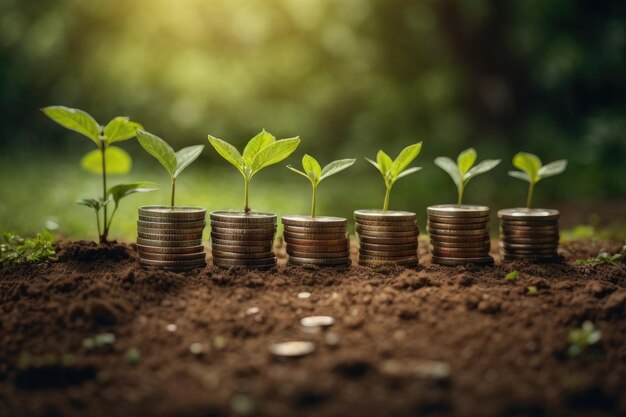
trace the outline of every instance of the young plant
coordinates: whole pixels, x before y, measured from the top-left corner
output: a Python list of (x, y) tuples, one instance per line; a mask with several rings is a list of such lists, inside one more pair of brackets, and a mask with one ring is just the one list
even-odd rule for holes
[[(57, 123), (66, 128), (81, 134), (94, 142), (98, 149), (88, 152), (81, 160), (81, 166), (85, 170), (102, 176), (102, 194), (99, 199), (80, 199), (77, 203), (91, 208), (96, 211), (99, 239), (100, 243), (106, 243), (113, 215), (109, 217), (107, 211), (107, 206), (112, 196), (113, 189), (107, 188), (107, 174), (126, 174), (131, 170), (132, 158), (121, 148), (112, 145), (135, 137), (136, 130), (142, 126), (135, 122), (130, 121), (128, 117), (115, 117), (105, 126), (99, 125), (93, 117), (82, 110), (59, 106), (50, 106), (41, 109), (47, 116)], [(153, 186), (144, 182), (142, 187), (137, 187), (138, 182), (131, 184), (121, 184), (127, 188), (136, 188), (135, 191), (126, 193), (117, 197), (121, 198), (135, 192), (144, 192), (156, 190)], [(101, 223), (100, 216), (101, 209), (103, 213)], [(117, 209), (119, 198), (115, 204)]]
[(244, 178), (244, 212), (250, 212), (249, 201), (249, 184), (253, 176), (264, 168), (282, 161), (291, 155), (296, 149), (300, 142), (299, 137), (277, 140), (273, 135), (263, 130), (249, 141), (242, 154), (233, 146), (221, 139), (208, 135), (208, 140), (218, 153), (238, 170)]
[(509, 171), (508, 175), (514, 178), (520, 179), (529, 183), (526, 206), (531, 209), (531, 205), (535, 184), (541, 180), (564, 172), (567, 166), (567, 160), (558, 160), (542, 166), (542, 163), (538, 156), (530, 153), (522, 152), (518, 152), (514, 157), (512, 162), (514, 166), (521, 171)]
[(601, 251), (597, 256), (586, 259), (580, 259), (576, 260), (576, 265), (585, 266), (594, 266), (602, 264), (613, 265), (618, 265), (621, 263), (626, 261), (626, 244), (622, 249), (620, 253), (612, 255), (605, 251)]
[(592, 346), (596, 344), (600, 341), (602, 336), (601, 331), (596, 329), (594, 325), (591, 321), (585, 321), (582, 325), (580, 329), (576, 329), (570, 332), (568, 336), (568, 340), (571, 344), (568, 350), (568, 355), (571, 357), (575, 357), (580, 355), (587, 351)]
[(306, 153), (302, 159), (302, 165), (304, 172), (292, 167), (291, 165), (287, 165), (287, 168), (296, 173), (305, 177), (311, 182), (312, 190), (311, 218), (316, 216), (316, 195), (318, 186), (324, 179), (348, 168), (355, 163), (356, 159), (343, 159), (334, 161), (325, 166), (323, 169), (316, 159)]
[(422, 146), (422, 142), (405, 147), (394, 160), (382, 150), (378, 150), (376, 161), (366, 158), (368, 162), (378, 169), (382, 176), (385, 184), (386, 190), (383, 206), (383, 212), (388, 210), (391, 189), (397, 180), (422, 169), (421, 167), (414, 167), (406, 169), (420, 153)]
[(496, 167), (502, 160), (484, 160), (474, 166), (477, 158), (477, 154), (474, 148), (470, 148), (463, 151), (458, 155), (456, 164), (452, 159), (445, 157), (437, 157), (434, 162), (438, 166), (450, 175), (457, 187), (458, 195), (457, 205), (462, 205), (464, 191), (468, 182), (473, 178), (480, 174), (486, 173)]
[(510, 272), (504, 277), (505, 282), (506, 281), (513, 282), (517, 280), (518, 276), (519, 275), (517, 270), (514, 270)]
[(143, 130), (139, 129), (137, 132), (137, 137), (140, 144), (147, 152), (158, 160), (167, 171), (170, 177), (171, 183), (171, 193), (170, 204), (173, 208), (175, 204), (175, 191), (176, 181), (181, 172), (197, 159), (204, 149), (204, 145), (196, 145), (183, 148), (176, 152), (172, 148), (172, 147), (159, 137)]
[(4, 234), (4, 243), (0, 244), (0, 265), (3, 266), (11, 264), (16, 264), (28, 262), (45, 261), (56, 254), (53, 247), (54, 237), (49, 231), (44, 231), (39, 233), (33, 238), (24, 238), (13, 233), (9, 232)]

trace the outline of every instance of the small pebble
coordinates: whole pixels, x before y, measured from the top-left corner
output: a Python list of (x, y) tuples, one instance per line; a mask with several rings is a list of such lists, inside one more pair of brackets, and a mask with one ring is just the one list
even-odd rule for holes
[(310, 298), (311, 294), (310, 292), (301, 292), (296, 296), (300, 299), (306, 299)]
[(166, 330), (169, 332), (176, 332), (177, 330), (178, 329), (176, 324), (172, 323), (171, 323), (167, 325), (166, 326)]
[(189, 349), (192, 354), (196, 355), (200, 355), (204, 353), (204, 345), (201, 343), (197, 342), (191, 344)]
[(293, 341), (287, 342), (274, 344), (270, 346), (270, 353), (276, 356), (281, 357), (299, 357), (304, 356), (310, 354), (315, 351), (315, 347), (312, 342), (304, 341)]
[(334, 318), (330, 316), (308, 316), (310, 317), (305, 317), (300, 320), (300, 324), (304, 327), (328, 327), (332, 326), (335, 322)]
[(329, 346), (338, 346), (340, 342), (340, 337), (338, 333), (334, 332), (330, 331), (332, 332), (328, 332), (325, 336), (325, 343)]
[(255, 315), (259, 313), (260, 312), (260, 308), (258, 307), (251, 307), (246, 310), (246, 315)]

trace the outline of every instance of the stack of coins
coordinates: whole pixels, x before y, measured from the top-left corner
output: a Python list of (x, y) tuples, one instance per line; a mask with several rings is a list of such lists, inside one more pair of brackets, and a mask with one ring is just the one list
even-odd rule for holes
[(498, 210), (498, 216), (500, 220), (500, 233), (501, 237), (500, 250), (504, 260), (527, 260), (539, 262), (546, 262), (554, 260), (558, 257), (557, 251), (559, 240), (559, 211), (551, 209), (536, 209), (514, 208)]
[(356, 231), (359, 242), (359, 264), (366, 266), (399, 265), (408, 267), (417, 266), (418, 262), (417, 254), (419, 229), (416, 214), (411, 212), (397, 211), (367, 210), (355, 210), (354, 215), (356, 226)]
[(428, 231), (431, 239), (432, 251), (432, 262), (437, 264), (450, 266), (463, 265), (468, 263), (479, 264), (493, 264), (493, 258), (489, 255), (490, 243), (488, 226), (490, 211), (489, 207), (470, 205), (436, 205), (427, 208), (428, 222)]
[(211, 242), (213, 261), (214, 265), (224, 268), (231, 268), (235, 267), (260, 270), (269, 270), (276, 266), (276, 258), (273, 252), (273, 245), (276, 228), (276, 214), (266, 213), (227, 211), (218, 211), (210, 213), (211, 225)]
[(206, 266), (204, 247), (202, 243), (202, 236), (205, 224), (206, 209), (195, 207), (145, 206), (138, 209), (139, 219), (137, 223), (138, 232), (137, 245), (141, 265), (159, 267), (166, 270), (181, 271)]
[(284, 227), (284, 238), (289, 259), (289, 263), (293, 265), (310, 266), (330, 266), (337, 267), (350, 265), (349, 246), (349, 240), (347, 236), (347, 219), (338, 217), (329, 217), (325, 216), (317, 217), (290, 215), (282, 217), (282, 223)]

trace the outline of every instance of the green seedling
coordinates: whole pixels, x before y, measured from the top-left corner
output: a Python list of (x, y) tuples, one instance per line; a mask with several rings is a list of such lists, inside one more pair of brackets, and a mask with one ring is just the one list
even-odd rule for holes
[(303, 176), (309, 180), (312, 186), (311, 218), (316, 216), (316, 198), (317, 188), (322, 180), (348, 168), (355, 163), (356, 159), (343, 159), (334, 161), (322, 168), (316, 159), (306, 153), (302, 159), (302, 164), (303, 172), (289, 165), (286, 167), (296, 173)]
[[(140, 124), (130, 121), (128, 117), (114, 117), (106, 126), (102, 126), (89, 114), (81, 110), (60, 106), (51, 106), (41, 109), (49, 118), (66, 128), (81, 134), (94, 142), (98, 149), (88, 152), (81, 160), (81, 166), (85, 170), (102, 176), (102, 196), (97, 199), (84, 199), (77, 201), (77, 204), (89, 207), (95, 210), (96, 214), (99, 238), (100, 243), (107, 242), (113, 216), (108, 216), (107, 207), (111, 197), (115, 198), (113, 192), (119, 192), (119, 189), (107, 188), (107, 174), (126, 174), (131, 170), (132, 160), (129, 154), (121, 148), (112, 144), (128, 140), (136, 136), (137, 129), (142, 128)], [(135, 190), (119, 195), (115, 202), (116, 209), (120, 198), (133, 193), (153, 191), (157, 189), (151, 183), (134, 183), (132, 184), (120, 184), (128, 190), (133, 189)], [(99, 216), (102, 210), (102, 222)]]
[(125, 359), (128, 364), (132, 365), (136, 365), (140, 362), (141, 358), (141, 355), (139, 349), (135, 347), (131, 347), (126, 351), (125, 355)]
[(422, 146), (422, 142), (406, 146), (393, 161), (390, 156), (382, 150), (378, 150), (376, 161), (366, 158), (368, 162), (378, 169), (382, 176), (385, 184), (386, 190), (383, 206), (383, 212), (388, 210), (391, 189), (397, 180), (413, 173), (417, 172), (423, 168), (415, 167), (407, 168), (420, 153)]
[(518, 275), (518, 271), (514, 270), (507, 274), (504, 278), (505, 281), (508, 281), (513, 282), (517, 280), (519, 273)]
[(116, 340), (115, 335), (111, 333), (101, 333), (89, 338), (85, 338), (82, 343), (83, 347), (87, 350), (90, 350), (106, 346), (110, 346), (114, 344)]
[(580, 259), (576, 260), (576, 265), (587, 266), (594, 266), (602, 264), (614, 265), (618, 265), (626, 260), (626, 247), (625, 245), (619, 253), (612, 255), (605, 251), (601, 251), (597, 256), (586, 259)]
[(538, 288), (535, 286), (528, 286), (527, 289), (527, 294), (530, 296), (534, 296), (538, 295)]
[(230, 163), (240, 172), (244, 179), (244, 212), (250, 212), (249, 201), (249, 184), (253, 176), (262, 169), (282, 161), (291, 155), (296, 149), (300, 142), (299, 137), (278, 140), (271, 134), (263, 130), (248, 142), (242, 154), (233, 146), (221, 139), (208, 135), (208, 139), (210, 143), (221, 156)]
[(524, 152), (519, 152), (514, 156), (512, 164), (521, 171), (509, 171), (508, 175), (514, 178), (520, 179), (529, 183), (526, 206), (531, 209), (533, 193), (536, 183), (541, 180), (564, 172), (567, 166), (567, 160), (559, 160), (543, 165), (539, 157), (533, 154)]
[(137, 132), (137, 138), (142, 147), (151, 155), (158, 160), (167, 171), (170, 177), (171, 183), (171, 191), (170, 206), (175, 207), (175, 199), (176, 181), (181, 172), (197, 159), (204, 149), (204, 145), (196, 145), (183, 148), (176, 152), (172, 148), (169, 144), (159, 137), (143, 130), (139, 129)]
[(28, 262), (45, 261), (56, 254), (53, 247), (54, 237), (51, 233), (47, 231), (40, 232), (33, 238), (24, 238), (10, 232), (4, 233), (4, 243), (0, 244), (0, 265), (4, 266), (11, 264), (16, 264)]
[(484, 160), (474, 166), (477, 158), (477, 154), (474, 148), (470, 148), (463, 151), (458, 155), (456, 164), (452, 159), (446, 157), (437, 157), (434, 162), (438, 166), (448, 173), (457, 187), (458, 195), (457, 205), (461, 205), (463, 200), (464, 193), (467, 183), (473, 178), (480, 174), (486, 173), (496, 167), (502, 160)]
[(601, 331), (596, 329), (594, 325), (591, 321), (585, 321), (582, 325), (580, 329), (576, 329), (570, 332), (568, 336), (568, 340), (571, 344), (567, 352), (570, 357), (576, 357), (582, 354), (592, 346), (596, 344), (600, 341), (602, 336)]

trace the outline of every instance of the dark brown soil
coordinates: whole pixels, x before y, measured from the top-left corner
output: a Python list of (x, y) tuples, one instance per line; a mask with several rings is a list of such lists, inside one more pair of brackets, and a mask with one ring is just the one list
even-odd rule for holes
[[(503, 416), (626, 416), (626, 265), (574, 266), (573, 260), (597, 254), (602, 247), (617, 253), (624, 242), (584, 242), (568, 243), (562, 247), (563, 262), (541, 266), (519, 262), (488, 267), (449, 268), (430, 265), (428, 253), (421, 256), (422, 266), (417, 270), (389, 269), (373, 270), (356, 266), (342, 270), (311, 270), (282, 266), (269, 273), (218, 270), (212, 266), (185, 275), (140, 268), (133, 246), (113, 244), (108, 248), (85, 242), (62, 243), (56, 263), (0, 268), (0, 416), (216, 416), (241, 415), (310, 416), (410, 416), (416, 415)], [(600, 342), (580, 357), (568, 357), (568, 333), (590, 319), (603, 334)], [(317, 345), (314, 354), (295, 360), (274, 360), (267, 351), (271, 343), (291, 340), (311, 340)], [(304, 333), (298, 323), (299, 317), (316, 314), (335, 316), (337, 323), (328, 331)], [(83, 341), (102, 333), (113, 333), (114, 343), (87, 349)], [(192, 343), (202, 343), (205, 353), (196, 356), (189, 351)], [(501, 280), (512, 269), (520, 272), (516, 283)], [(308, 300), (296, 297), (301, 290), (312, 294)], [(527, 286), (536, 286), (538, 295), (528, 295)], [(444, 361), (451, 369), (435, 365), (432, 361)], [(246, 314), (250, 307), (259, 307), (258, 314)], [(176, 331), (165, 330), (172, 323), (177, 325)]]

